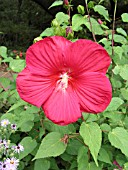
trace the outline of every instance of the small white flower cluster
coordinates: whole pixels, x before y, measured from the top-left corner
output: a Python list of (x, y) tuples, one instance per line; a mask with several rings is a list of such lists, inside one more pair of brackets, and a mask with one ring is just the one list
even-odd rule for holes
[(5, 128), (9, 127), (7, 126), (11, 124), (11, 128), (12, 130), (16, 130), (16, 124), (12, 124), (10, 122), (8, 119), (4, 119), (0, 122), (0, 126), (4, 128)]
[(17, 168), (19, 164), (19, 160), (14, 157), (10, 158), (7, 158), (4, 162), (0, 162), (0, 170), (17, 170)]
[(8, 155), (13, 154), (14, 156), (15, 153), (20, 154), (20, 152), (24, 151), (24, 147), (20, 144), (19, 144), (16, 146), (10, 146), (10, 140), (7, 140), (3, 139), (5, 140), (0, 139), (0, 154), (2, 151), (3, 155)]
[(9, 120), (7, 119), (2, 119), (4, 120), (0, 121), (0, 170), (17, 170), (17, 168), (19, 165), (19, 161), (18, 157), (20, 153), (20, 152), (24, 151), (24, 147), (20, 144), (16, 145), (12, 145), (11, 141), (9, 139), (11, 134), (15, 132), (17, 128), (16, 124), (11, 124)]

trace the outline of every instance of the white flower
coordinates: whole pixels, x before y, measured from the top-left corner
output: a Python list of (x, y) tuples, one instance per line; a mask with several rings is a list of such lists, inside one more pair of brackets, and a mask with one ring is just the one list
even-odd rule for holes
[(1, 162), (0, 163), (0, 170), (11, 170), (9, 169), (8, 169), (7, 165), (5, 164), (7, 163)]
[(1, 122), (1, 126), (4, 127), (8, 127), (6, 126), (10, 124), (10, 123), (8, 119), (3, 119)]
[(24, 147), (22, 145), (18, 144), (17, 146), (13, 146), (15, 152), (19, 154), (20, 152), (24, 151)]
[(11, 128), (12, 130), (16, 130), (17, 126), (16, 128), (16, 124), (11, 124)]
[(17, 170), (17, 168), (19, 164), (19, 160), (13, 157), (11, 158), (7, 158), (5, 161), (5, 163), (8, 169), (6, 170)]

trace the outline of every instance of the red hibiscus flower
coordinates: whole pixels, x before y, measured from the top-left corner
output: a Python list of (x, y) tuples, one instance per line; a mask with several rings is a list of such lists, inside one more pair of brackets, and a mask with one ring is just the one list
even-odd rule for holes
[(17, 89), (21, 98), (26, 101), (38, 107), (42, 106), (43, 109), (46, 116), (55, 123), (61, 125), (66, 125), (73, 122), (77, 121), (77, 119), (81, 117), (81, 113), (82, 111), (90, 113), (98, 113), (104, 111), (110, 102), (112, 95), (112, 91), (110, 83), (108, 79), (105, 74), (110, 64), (111, 60), (108, 54), (102, 46), (90, 40), (81, 39), (76, 41), (77, 42), (72, 42), (62, 37), (58, 36), (54, 36), (43, 39), (34, 44), (27, 50), (26, 57), (26, 68), (18, 75), (17, 80)]

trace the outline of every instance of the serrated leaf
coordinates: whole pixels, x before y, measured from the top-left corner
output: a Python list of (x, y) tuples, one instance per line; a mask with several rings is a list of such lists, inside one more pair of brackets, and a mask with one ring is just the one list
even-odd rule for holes
[(113, 132), (109, 132), (108, 137), (111, 144), (113, 146), (121, 150), (123, 154), (125, 154), (128, 158), (128, 146), (127, 148), (128, 144), (128, 133), (124, 128), (120, 127), (116, 127), (116, 128), (111, 131)]
[(53, 7), (63, 5), (63, 1), (59, 0), (52, 3), (52, 4), (48, 9), (52, 8)]
[(108, 12), (104, 6), (100, 5), (95, 5), (94, 10), (94, 11), (99, 13), (101, 15), (108, 21), (110, 22), (109, 16)]
[(7, 47), (4, 46), (0, 46), (0, 56), (4, 57), (2, 58), (7, 58)]
[(123, 13), (121, 16), (123, 22), (128, 22), (128, 13)]
[(86, 168), (85, 167), (88, 163), (88, 148), (84, 146), (83, 146), (79, 149), (77, 159), (78, 166), (78, 170), (85, 170)]
[(110, 104), (109, 105), (105, 111), (113, 111), (118, 109), (124, 102), (123, 100), (118, 97), (113, 97)]
[(60, 133), (56, 132), (52, 132), (50, 133), (45, 137), (43, 139), (40, 146), (34, 159), (44, 158), (53, 156), (54, 157), (61, 155), (65, 150), (66, 148), (66, 144), (63, 143), (61, 139), (62, 138)]
[(80, 135), (81, 135), (83, 139), (85, 144), (88, 146), (93, 157), (97, 166), (98, 166), (97, 157), (101, 146), (102, 134), (101, 130), (98, 124), (94, 122), (90, 122), (92, 123), (82, 123), (81, 127), (80, 128)]
[(18, 59), (14, 59), (10, 61), (9, 66), (10, 67), (12, 71), (17, 72), (21, 72), (25, 67), (25, 60)]
[(34, 166), (34, 170), (49, 170), (50, 166), (50, 161), (49, 161), (45, 159), (38, 159), (37, 161), (36, 159)]
[(30, 137), (25, 137), (25, 139), (24, 137), (20, 143), (24, 148), (24, 151), (20, 153), (19, 158), (20, 160), (27, 156), (29, 154), (34, 150), (37, 145), (37, 144), (36, 140), (34, 140)]

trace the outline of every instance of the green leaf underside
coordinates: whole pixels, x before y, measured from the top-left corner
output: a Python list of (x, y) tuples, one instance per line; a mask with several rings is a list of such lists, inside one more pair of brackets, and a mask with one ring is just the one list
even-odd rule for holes
[(120, 127), (117, 127), (114, 129), (110, 132), (109, 131), (108, 137), (111, 144), (113, 146), (121, 150), (123, 154), (125, 154), (128, 158), (128, 133), (124, 128)]
[(65, 144), (61, 141), (61, 137), (62, 138), (60, 133), (56, 132), (52, 132), (50, 133), (45, 137), (43, 139), (40, 146), (38, 151), (34, 159), (44, 158), (53, 156), (54, 157), (61, 155), (65, 150), (66, 148), (66, 144)]
[(89, 147), (91, 153), (97, 166), (98, 166), (97, 158), (101, 145), (102, 135), (101, 130), (98, 124), (94, 122), (90, 122), (92, 123), (82, 123), (81, 127), (80, 128), (80, 135), (81, 135), (83, 139), (85, 144)]

